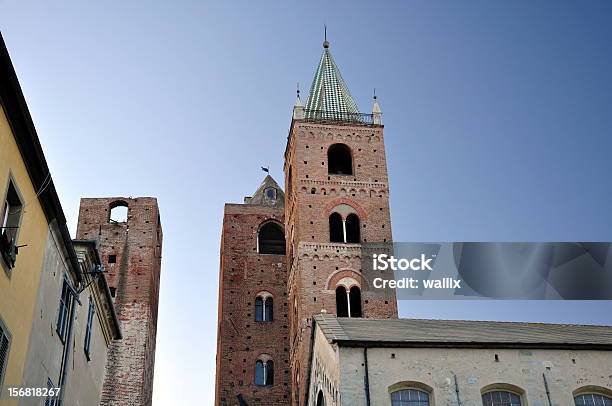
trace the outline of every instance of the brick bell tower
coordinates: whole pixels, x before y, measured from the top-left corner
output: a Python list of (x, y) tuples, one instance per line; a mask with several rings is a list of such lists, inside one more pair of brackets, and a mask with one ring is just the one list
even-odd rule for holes
[[(286, 187), (285, 222), (287, 245), (289, 334), (292, 398), (292, 405), (306, 405), (305, 395), (311, 379), (309, 360), (312, 329), (312, 316), (323, 311), (343, 317), (397, 318), (397, 304), (394, 292), (376, 293), (366, 289), (370, 282), (362, 273), (362, 243), (392, 242), (389, 202), (389, 190), (381, 111), (375, 97), (372, 114), (361, 114), (333, 59), (326, 39), (324, 48), (305, 107), (298, 93), (285, 152), (284, 170)], [(339, 404), (338, 395), (330, 386), (324, 386), (326, 404)]]
[(81, 199), (76, 239), (97, 240), (101, 260), (105, 268), (107, 280), (122, 332), (123, 338), (111, 342), (108, 354), (101, 402), (102, 406), (121, 406), (125, 405), (148, 406), (152, 404), (152, 395), (155, 354), (162, 244), (162, 231), (157, 200), (149, 197), (122, 198), (85, 198)]
[(216, 406), (268, 405), (277, 406), (290, 404), (290, 370), (289, 361), (286, 249), (284, 230), (284, 192), (269, 174), (253, 195), (244, 199), (244, 204), (225, 204), (220, 259), (218, 324), (216, 370)]

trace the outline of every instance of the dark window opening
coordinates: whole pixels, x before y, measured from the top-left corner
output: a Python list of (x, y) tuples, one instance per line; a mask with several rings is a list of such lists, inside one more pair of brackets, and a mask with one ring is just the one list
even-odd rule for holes
[(113, 254), (108, 256), (108, 262), (109, 264), (114, 263), (116, 263), (116, 255)]
[(344, 144), (333, 144), (328, 150), (328, 173), (331, 174), (348, 175), (352, 175), (353, 173), (352, 156), (350, 148)]
[(322, 391), (320, 389), (317, 398), (316, 406), (325, 406), (324, 396)]
[(273, 385), (274, 381), (273, 361), (269, 359), (266, 363), (261, 360), (257, 360), (255, 364), (255, 385), (262, 386), (269, 386)]
[(361, 294), (358, 286), (351, 287), (349, 292), (350, 312), (351, 317), (362, 317), (361, 300)]
[(265, 300), (264, 305), (264, 312), (265, 320), (268, 321), (273, 321), (273, 298), (269, 297)]
[(343, 221), (339, 213), (332, 213), (329, 218), (330, 242), (344, 242), (344, 238)]
[(285, 255), (285, 238), (284, 231), (280, 225), (274, 222), (268, 222), (260, 228), (258, 235), (258, 252), (262, 254), (268, 254)]
[(359, 219), (357, 215), (352, 213), (347, 216), (346, 221), (346, 243), (360, 243), (360, 225)]
[(336, 289), (336, 313), (337, 317), (349, 317), (348, 308), (347, 293), (344, 286), (338, 286)]
[(4, 262), (9, 269), (14, 268), (18, 252), (17, 238), (22, 212), (23, 205), (16, 188), (10, 179), (8, 189), (5, 199), (2, 203), (0, 215), (0, 253)]
[(266, 199), (271, 200), (276, 200), (277, 196), (277, 192), (275, 188), (271, 187), (264, 189), (264, 194)]

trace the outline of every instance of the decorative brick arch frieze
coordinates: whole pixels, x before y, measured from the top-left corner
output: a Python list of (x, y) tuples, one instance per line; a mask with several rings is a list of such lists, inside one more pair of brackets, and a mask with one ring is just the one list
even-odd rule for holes
[(328, 217), (332, 213), (334, 208), (342, 204), (345, 204), (352, 207), (357, 213), (361, 221), (367, 221), (367, 212), (356, 202), (354, 200), (347, 197), (339, 197), (334, 199), (327, 204), (325, 208), (325, 212)]
[(353, 286), (358, 286), (362, 290), (368, 287), (370, 282), (365, 278), (361, 272), (351, 269), (341, 269), (336, 271), (329, 275), (326, 282), (326, 289), (329, 290), (334, 291), (343, 279), (350, 278), (356, 282), (347, 286), (343, 283), (341, 284), (349, 290)]

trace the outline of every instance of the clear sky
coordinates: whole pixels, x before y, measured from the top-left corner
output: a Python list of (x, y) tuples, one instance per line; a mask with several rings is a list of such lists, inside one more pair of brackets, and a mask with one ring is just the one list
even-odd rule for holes
[[(157, 196), (160, 205), (164, 239), (155, 378), (154, 405), (211, 405), (214, 394), (219, 249), (223, 203), (240, 201), (255, 190), (264, 176), (259, 167), (270, 164), (273, 177), (282, 181), (282, 159), (297, 81), (306, 94), (322, 51), (323, 24), (327, 24), (331, 50), (352, 93), (365, 113), (370, 111), (372, 90), (375, 86), (384, 115), (394, 239), (398, 241), (612, 241), (612, 158), (612, 1), (470, 1), (466, 2), (250, 1), (18, 1), (0, 0), (0, 23), (73, 233), (76, 228), (79, 197), (114, 196)], [(414, 302), (400, 304), (403, 317), (496, 319), (612, 324), (611, 302)]]

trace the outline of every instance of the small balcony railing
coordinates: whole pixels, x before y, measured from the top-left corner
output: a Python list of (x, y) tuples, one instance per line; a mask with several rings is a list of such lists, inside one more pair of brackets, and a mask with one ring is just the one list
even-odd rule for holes
[(320, 110), (310, 110), (306, 109), (304, 112), (305, 121), (328, 122), (344, 122), (362, 124), (373, 124), (373, 114), (359, 113), (340, 112)]

